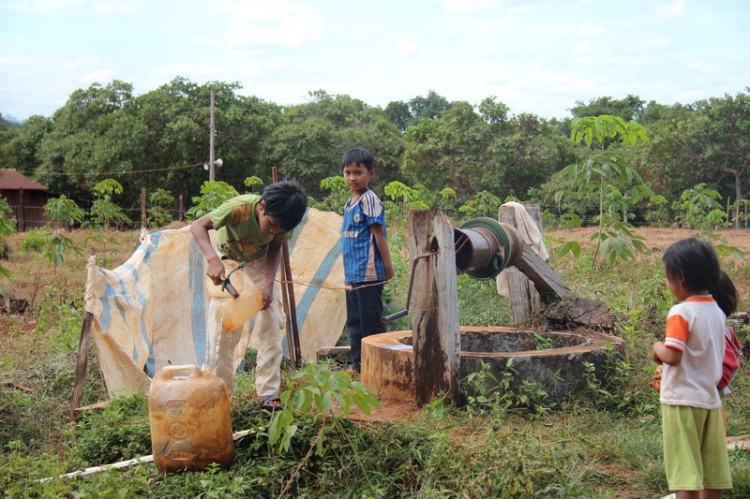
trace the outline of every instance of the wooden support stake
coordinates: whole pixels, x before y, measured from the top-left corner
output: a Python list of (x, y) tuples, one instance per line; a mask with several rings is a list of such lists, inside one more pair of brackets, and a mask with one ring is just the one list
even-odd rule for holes
[(24, 189), (19, 187), (19, 218), (18, 222), (19, 232), (26, 232), (26, 219), (24, 197)]
[[(284, 281), (282, 294), (286, 296), (286, 300), (285, 306), (287, 313), (287, 339), (289, 355), (292, 366), (296, 369), (301, 368), (301, 352), (296, 310), (296, 300), (293, 286), (293, 282), (288, 245), (288, 241), (284, 240), (282, 244), (282, 277)], [(274, 183), (278, 181), (277, 167), (272, 167), (272, 178)]]
[(86, 311), (82, 326), (77, 357), (77, 362), (73, 393), (71, 398), (70, 421), (76, 420), (76, 410), (80, 405), (83, 393), (84, 383), (87, 367), (90, 331), (93, 320), (93, 314)]
[[(433, 257), (418, 260), (414, 269), (411, 302), (414, 357), (414, 384), (418, 403), (425, 404), (435, 401), (442, 395), (455, 402), (460, 402), (459, 372), (460, 368), (460, 334), (458, 316), (455, 250), (452, 227), (444, 214), (438, 213), (435, 220), (435, 238), (438, 247)], [(411, 210), (409, 216), (410, 247), (412, 259), (432, 250), (430, 237), (431, 233), (430, 212), (426, 210)]]
[(142, 228), (147, 226), (146, 207), (146, 190), (145, 188), (141, 188), (141, 224)]
[[(71, 422), (77, 419), (76, 410), (80, 407), (80, 403), (82, 398), (85, 378), (87, 368), (90, 331), (94, 316), (91, 312), (86, 312), (84, 318), (82, 325), (77, 356), (77, 361), (76, 372), (74, 380), (74, 387), (71, 399), (71, 406), (69, 418)], [(91, 247), (91, 256), (95, 255), (95, 248)]]

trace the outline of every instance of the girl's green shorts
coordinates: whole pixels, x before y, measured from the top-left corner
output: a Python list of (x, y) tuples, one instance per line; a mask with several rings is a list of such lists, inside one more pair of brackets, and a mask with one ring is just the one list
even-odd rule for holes
[(711, 410), (685, 406), (672, 406), (662, 404), (662, 418), (664, 457), (667, 479), (670, 490), (683, 491), (690, 491), (708, 489), (730, 489), (732, 485), (726, 442), (726, 438), (721, 408)]

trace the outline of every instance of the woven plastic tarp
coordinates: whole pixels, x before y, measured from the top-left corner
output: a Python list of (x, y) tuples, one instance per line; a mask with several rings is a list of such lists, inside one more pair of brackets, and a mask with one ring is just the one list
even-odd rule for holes
[[(194, 365), (201, 367), (206, 362), (208, 313), (211, 298), (207, 294), (206, 261), (187, 227), (142, 234), (140, 246), (124, 264), (112, 270), (103, 269), (97, 266), (93, 257), (89, 259), (85, 301), (85, 310), (93, 315), (92, 330), (99, 361), (110, 396), (148, 392), (151, 376), (164, 365)], [(314, 361), (317, 349), (335, 345), (342, 332), (346, 319), (343, 265), (339, 237), (341, 217), (334, 213), (309, 209), (289, 242), (289, 249), (302, 356), (304, 360)], [(232, 359), (235, 371), (243, 360), (249, 346), (254, 346), (251, 318), (243, 327), (241, 339), (234, 348)], [(231, 279), (241, 276), (243, 272), (236, 272)], [(217, 234), (211, 231), (212, 240)]]

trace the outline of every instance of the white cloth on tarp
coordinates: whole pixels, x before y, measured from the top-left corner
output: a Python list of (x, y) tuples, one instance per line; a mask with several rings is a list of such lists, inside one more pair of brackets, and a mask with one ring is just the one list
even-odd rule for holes
[[(110, 396), (149, 392), (150, 377), (164, 365), (204, 365), (206, 359), (207, 331), (206, 325), (210, 299), (206, 294), (205, 259), (187, 227), (179, 229), (158, 231), (151, 234), (144, 230), (141, 236), (141, 244), (125, 263), (110, 271), (97, 266), (93, 257), (89, 259), (84, 308), (94, 316), (91, 332), (95, 340), (99, 362)], [(346, 318), (343, 266), (339, 233), (342, 221), (338, 214), (309, 209), (289, 242), (290, 262), (294, 282), (294, 290), (302, 358), (308, 361), (314, 360), (318, 349), (335, 345), (343, 330)], [(232, 372), (240, 365), (249, 346), (257, 347), (252, 318), (243, 328), (242, 335), (234, 348)], [(232, 275), (232, 281), (244, 273), (238, 272)], [(216, 232), (210, 231), (215, 242)]]
[[(535, 221), (526, 210), (523, 205), (517, 202), (507, 202), (500, 207), (509, 207), (513, 209), (516, 232), (523, 241), (529, 244), (540, 257), (546, 261), (550, 257), (545, 245), (543, 236)], [(509, 271), (505, 268), (497, 277), (497, 289), (499, 294), (508, 298), (510, 288), (508, 278)]]

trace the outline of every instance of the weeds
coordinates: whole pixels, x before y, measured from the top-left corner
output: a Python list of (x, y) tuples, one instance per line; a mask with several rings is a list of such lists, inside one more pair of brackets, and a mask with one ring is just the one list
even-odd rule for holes
[[(273, 417), (261, 409), (255, 393), (253, 370), (237, 373), (232, 401), (233, 429), (254, 431), (235, 443), (236, 457), (231, 469), (165, 475), (148, 464), (66, 480), (54, 477), (91, 464), (104, 464), (151, 453), (145, 397), (115, 398), (103, 412), (86, 412), (78, 426), (67, 423), (81, 322), (85, 256), (70, 253), (59, 268), (56, 280), (38, 252), (19, 250), (20, 234), (6, 238), (14, 251), (12, 260), (3, 264), (10, 269), (9, 288), (33, 304), (27, 316), (0, 316), (0, 488), (6, 497), (279, 497), (286, 486), (288, 497), (376, 498), (541, 497), (641, 498), (665, 495), (657, 395), (647, 385), (652, 365), (647, 354), (653, 342), (662, 335), (666, 313), (673, 302), (664, 285), (658, 248), (635, 255), (635, 260), (596, 269), (591, 257), (556, 259), (549, 263), (575, 292), (606, 304), (618, 315), (615, 333), (626, 341), (621, 357), (608, 352), (601, 370), (591, 369), (586, 376), (587, 393), (553, 406), (539, 386), (514, 379), (513, 362), (501, 374), (485, 366), (462, 381), (468, 405), (458, 408), (438, 399), (418, 417), (404, 422), (359, 423), (315, 409), (316, 401), (326, 407), (324, 388), (340, 381), (347, 387), (351, 380), (329, 379), (322, 365), (297, 373), (284, 370), (282, 384), (296, 429), (283, 446), (285, 431), (273, 446), (268, 437)], [(497, 295), (494, 281), (476, 281), (458, 276), (461, 325), (511, 325), (510, 310), (505, 299)], [(733, 394), (725, 398), (729, 435), (750, 434), (750, 371), (744, 362), (733, 383)], [(128, 256), (138, 243), (138, 232), (112, 232), (99, 257), (116, 263)], [(744, 451), (730, 453), (734, 487), (725, 497), (746, 497), (750, 492), (750, 457)], [(108, 398), (92, 343), (83, 404), (98, 402)], [(746, 284), (750, 271), (731, 257), (726, 264), (736, 282)], [(408, 282), (405, 278), (388, 306), (395, 311), (403, 306)], [(746, 346), (750, 340), (750, 327), (736, 322), (737, 335)], [(319, 389), (301, 389), (315, 376), (324, 376)], [(83, 248), (86, 232), (74, 230), (69, 236)], [(407, 259), (399, 252), (401, 270), (396, 275), (406, 276)], [(299, 401), (294, 394), (310, 393), (309, 407)], [(401, 226), (388, 235), (405, 242)], [(408, 317), (390, 326), (409, 329)], [(247, 366), (253, 366), (253, 352), (248, 352)], [(545, 348), (545, 340), (537, 338), (536, 347)]]

